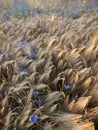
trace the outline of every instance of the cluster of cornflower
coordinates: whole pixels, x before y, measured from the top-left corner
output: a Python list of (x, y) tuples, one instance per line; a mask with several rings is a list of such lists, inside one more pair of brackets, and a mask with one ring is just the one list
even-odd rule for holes
[[(35, 51), (34, 47), (32, 46), (30, 46), (30, 54), (28, 53), (26, 53), (26, 56), (31, 59), (34, 60), (36, 58)], [(22, 45), (22, 49), (28, 46), (29, 42), (25, 41), (16, 40), (16, 43), (18, 43)]]
[[(41, 105), (41, 100), (39, 98), (39, 92), (37, 91), (35, 91), (32, 96), (34, 97), (32, 97), (34, 101), (35, 99), (35, 105), (38, 107), (42, 106)], [(36, 122), (39, 118), (39, 116), (35, 114), (31, 114), (33, 115), (30, 115), (29, 120), (32, 125), (35, 123), (36, 123)]]
[[(35, 60), (36, 59), (36, 55), (35, 50), (33, 46), (30, 46), (30, 54), (28, 53), (26, 53), (26, 56), (30, 59)], [(29, 42), (25, 41), (16, 40), (16, 43), (18, 43), (22, 45), (22, 49), (23, 49), (28, 46)]]
[(37, 91), (36, 90), (33, 94), (33, 99), (38, 99), (35, 101), (35, 105), (39, 107), (41, 106), (41, 101), (39, 97), (39, 92)]
[(35, 51), (33, 46), (30, 46), (30, 54), (28, 53), (26, 53), (26, 55), (29, 59), (34, 60), (36, 59), (36, 56)]

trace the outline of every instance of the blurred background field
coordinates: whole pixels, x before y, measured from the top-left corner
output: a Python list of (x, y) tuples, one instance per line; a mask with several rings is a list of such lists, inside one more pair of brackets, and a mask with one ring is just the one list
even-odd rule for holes
[(80, 14), (88, 13), (89, 15), (91, 12), (95, 12), (93, 11), (98, 10), (98, 1), (96, 0), (86, 0), (88, 1), (84, 0), (3, 0), (5, 1), (0, 1), (0, 13), (1, 11), (3, 15), (12, 16), (12, 15), (16, 17), (23, 17), (21, 16), (25, 17), (29, 15), (30, 14), (36, 14), (40, 13), (47, 14), (55, 13), (59, 15), (60, 14), (65, 14), (69, 17), (70, 16), (74, 13), (76, 12)]

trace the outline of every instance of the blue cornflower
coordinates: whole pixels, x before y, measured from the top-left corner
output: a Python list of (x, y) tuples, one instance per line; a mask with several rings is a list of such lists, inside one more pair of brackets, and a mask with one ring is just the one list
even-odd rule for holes
[(31, 55), (31, 59), (35, 59), (36, 57), (34, 52), (32, 52)]
[(9, 20), (10, 20), (11, 13), (9, 12), (7, 12), (5, 16), (6, 19)]
[(71, 87), (70, 86), (65, 84), (64, 87), (66, 89), (70, 89)]
[(19, 68), (18, 71), (26, 73), (28, 73), (27, 69), (23, 68)]
[(38, 115), (33, 115), (35, 114), (31, 115), (29, 119), (31, 124), (34, 124), (38, 119), (39, 118)]
[(23, 45), (27, 45), (29, 43), (25, 41), (16, 40), (16, 43), (18, 43)]
[(0, 51), (0, 55), (4, 54), (2, 53), (4, 52)]
[(29, 43), (25, 41), (24, 41), (19, 42), (23, 45), (27, 45)]
[(35, 102), (36, 106), (39, 106), (37, 107), (41, 106), (41, 102), (42, 101), (38, 100)]
[(10, 58), (12, 54), (9, 52), (7, 55), (8, 58)]
[(41, 11), (37, 8), (35, 9), (34, 9), (33, 13), (35, 14), (33, 15), (40, 14)]
[(32, 39), (30, 36), (27, 40), (27, 42), (31, 41)]
[(43, 26), (41, 29), (42, 34), (43, 33), (47, 32), (46, 31), (46, 30)]
[(20, 39), (19, 41), (17, 38), (16, 43), (20, 43)]
[(73, 12), (72, 14), (73, 18), (78, 18), (79, 17), (79, 13), (77, 12)]
[(3, 23), (6, 21), (3, 19), (2, 22)]
[(26, 53), (26, 56), (33, 60), (36, 58), (34, 48), (32, 45), (30, 48), (30, 54), (28, 53)]
[(33, 60), (36, 58), (34, 53), (33, 52), (31, 56), (29, 53), (26, 53), (26, 56)]
[(36, 97), (39, 95), (39, 92), (37, 91), (33, 93), (33, 96)]
[(31, 54), (35, 52), (34, 50), (34, 46), (30, 46), (30, 52)]

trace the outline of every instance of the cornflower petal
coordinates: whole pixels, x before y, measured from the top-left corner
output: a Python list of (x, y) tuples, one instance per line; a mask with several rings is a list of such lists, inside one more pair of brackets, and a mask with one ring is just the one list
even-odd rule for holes
[(71, 87), (70, 86), (65, 84), (64, 87), (66, 89), (70, 89)]
[(0, 51), (0, 55), (4, 54), (2, 53), (4, 52)]
[(29, 119), (31, 124), (34, 124), (38, 119), (39, 118), (38, 115), (33, 115), (35, 114), (31, 115)]
[(35, 102), (36, 106), (39, 106), (37, 107), (41, 106), (41, 102), (42, 101), (38, 100)]
[(23, 68), (19, 68), (18, 71), (21, 72), (27, 73), (28, 72), (27, 69)]
[(33, 97), (37, 97), (39, 94), (39, 92), (37, 91), (33, 93)]

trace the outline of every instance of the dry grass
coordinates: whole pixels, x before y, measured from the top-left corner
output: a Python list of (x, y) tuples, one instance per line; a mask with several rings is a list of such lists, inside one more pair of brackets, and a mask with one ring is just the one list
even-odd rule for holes
[[(94, 130), (94, 125), (93, 121), (97, 120), (98, 116), (98, 38), (98, 23), (97, 25), (98, 18), (98, 12), (89, 18), (85, 15), (77, 19), (73, 20), (72, 18), (68, 19), (65, 24), (63, 17), (54, 15), (52, 16), (42, 15), (41, 18), (38, 15), (34, 17), (30, 17), (26, 20), (20, 19), (22, 20), (13, 19), (6, 24), (4, 23), (0, 24), (0, 31), (1, 29), (0, 37), (4, 37), (8, 42), (2, 46), (1, 49), (5, 53), (2, 55), (0, 55), (0, 62), (3, 62), (0, 66), (0, 128), (3, 130), (66, 130)], [(33, 45), (36, 53), (36, 60), (31, 60), (25, 56), (26, 52), (30, 53), (29, 47)], [(32, 98), (33, 91), (38, 91), (40, 99), (42, 103), (40, 107), (37, 107), (35, 104), (36, 99)], [(41, 118), (33, 125), (29, 123), (29, 116), (32, 114), (36, 114)], [(16, 38), (26, 42), (28, 38), (30, 43), (22, 49), (21, 45), (15, 43)], [(18, 67), (23, 67), (27, 69), (29, 73), (22, 73), (18, 71)], [(64, 89), (63, 85), (66, 83), (72, 87), (68, 90)], [(8, 52), (11, 52), (12, 54), (10, 58), (6, 57)], [(44, 31), (41, 30), (44, 29)]]

